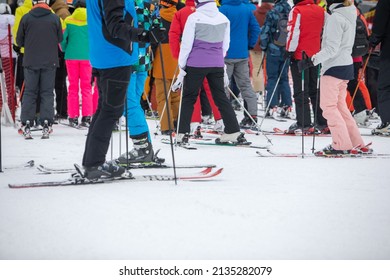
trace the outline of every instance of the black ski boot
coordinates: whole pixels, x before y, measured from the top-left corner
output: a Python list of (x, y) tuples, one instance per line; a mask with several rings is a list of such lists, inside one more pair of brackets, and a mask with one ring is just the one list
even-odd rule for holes
[(49, 124), (48, 120), (44, 120), (42, 132), (42, 136), (41, 139), (49, 139), (49, 135), (51, 132), (51, 126), (49, 126)]
[(126, 157), (126, 153), (122, 154), (118, 159), (119, 164), (124, 165), (128, 164), (127, 163), (127, 162), (132, 163), (141, 163), (160, 162), (164, 160), (156, 157), (155, 156), (152, 146), (148, 138), (148, 133), (145, 133), (138, 136), (136, 138), (132, 138), (134, 148), (128, 154)]
[(27, 120), (25, 126), (22, 127), (22, 133), (24, 137), (26, 140), (33, 139), (31, 135), (31, 129), (30, 122), (31, 121)]
[(84, 177), (88, 179), (89, 180), (97, 180), (101, 178), (119, 178), (126, 172), (125, 168), (118, 165), (114, 162), (106, 162), (101, 165), (90, 167), (84, 167), (85, 172), (84, 173)]
[(91, 121), (91, 117), (89, 116), (83, 116), (81, 120), (81, 122), (80, 126), (85, 127), (87, 127), (87, 129), (90, 125)]

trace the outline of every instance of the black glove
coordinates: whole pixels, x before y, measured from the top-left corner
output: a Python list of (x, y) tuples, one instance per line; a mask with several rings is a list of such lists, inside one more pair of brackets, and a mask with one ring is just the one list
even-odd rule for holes
[(13, 44), (13, 49), (18, 55), (21, 54), (21, 47), (17, 46), (18, 45)]
[(298, 61), (298, 69), (300, 73), (305, 70), (309, 68), (314, 66), (314, 65), (310, 57), (307, 56), (305, 52), (302, 52), (302, 60)]
[(369, 38), (369, 45), (371, 49), (375, 49), (378, 44), (379, 44), (379, 40), (378, 39), (375, 35), (376, 34), (372, 34)]
[(286, 51), (284, 54), (284, 60), (289, 59), (291, 59), (293, 57), (294, 53), (295, 52), (290, 52)]
[(158, 43), (164, 40), (165, 38), (166, 29), (164, 28), (156, 27), (149, 30), (139, 29), (137, 33), (138, 35), (138, 40), (139, 42), (154, 43)]

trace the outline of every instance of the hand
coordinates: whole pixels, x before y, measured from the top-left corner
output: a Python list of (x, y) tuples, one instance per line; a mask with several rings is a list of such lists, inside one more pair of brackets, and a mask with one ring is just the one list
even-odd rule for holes
[(182, 69), (180, 67), (180, 71), (175, 82), (175, 83), (172, 84), (171, 89), (172, 92), (177, 92), (178, 90), (182, 88), (184, 77), (185, 77), (187, 73)]
[(229, 87), (230, 82), (229, 79), (228, 75), (227, 74), (227, 67), (225, 64), (224, 69), (224, 86), (225, 88)]
[(295, 52), (290, 52), (286, 51), (284, 54), (284, 60), (291, 59), (293, 57), (294, 53)]
[(375, 35), (376, 34), (372, 34), (369, 38), (369, 45), (371, 50), (375, 49), (376, 47), (379, 43), (379, 41)]
[(311, 58), (307, 56), (305, 52), (302, 52), (302, 60), (298, 61), (298, 69), (300, 73), (305, 70), (309, 68), (314, 66), (314, 65)]
[(21, 54), (21, 47), (17, 46), (18, 45), (13, 44), (13, 49), (18, 55)]
[(164, 40), (165, 38), (166, 29), (165, 28), (155, 27), (148, 31), (149, 30), (142, 29), (138, 29), (137, 33), (138, 37), (139, 38), (137, 38), (139, 42), (154, 43), (158, 43)]

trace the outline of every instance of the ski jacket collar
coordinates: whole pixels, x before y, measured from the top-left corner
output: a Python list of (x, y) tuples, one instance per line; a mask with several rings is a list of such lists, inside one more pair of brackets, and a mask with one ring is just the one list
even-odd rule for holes
[(31, 8), (30, 14), (35, 17), (40, 17), (45, 16), (52, 13), (51, 9), (50, 8), (47, 4), (43, 3), (39, 3), (35, 5)]
[(160, 16), (165, 20), (169, 22), (172, 22), (174, 15), (177, 11), (176, 7), (175, 6), (171, 6), (173, 7), (165, 8), (160, 9)]
[(315, 4), (314, 1), (315, 0), (303, 0), (295, 4), (295, 6), (301, 6), (311, 4)]
[(186, 0), (185, 5), (188, 7), (194, 7), (195, 5), (195, 1), (193, 0)]
[(80, 7), (75, 9), (72, 15), (73, 18), (80, 21), (86, 21), (87, 19), (87, 15), (86, 8), (82, 7)]
[(219, 12), (219, 11), (216, 5), (216, 2), (206, 2), (208, 3), (203, 3), (205, 4), (201, 6), (197, 6), (197, 10), (198, 12), (203, 14), (207, 16), (212, 18), (216, 16)]

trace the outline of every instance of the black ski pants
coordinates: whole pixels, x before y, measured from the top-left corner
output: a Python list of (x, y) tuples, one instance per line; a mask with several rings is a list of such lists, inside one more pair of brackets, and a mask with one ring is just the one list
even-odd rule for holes
[(124, 107), (127, 89), (130, 81), (131, 70), (131, 66), (124, 66), (126, 67), (121, 67), (106, 69), (97, 69), (97, 78), (99, 93), (98, 107), (96, 112), (94, 115), (88, 131), (82, 163), (84, 167), (91, 167), (103, 164), (106, 160), (106, 155), (108, 150), (113, 128), (115, 123), (122, 115), (124, 111)]
[(378, 77), (378, 93), (377, 99), (379, 112), (378, 113), (381, 119), (382, 123), (390, 122), (390, 58), (385, 57), (381, 56), (382, 60), (380, 61), (380, 65)]
[(292, 60), (290, 66), (293, 82), (293, 88), (294, 92), (293, 96), (295, 101), (297, 122), (298, 126), (302, 126), (306, 127), (311, 125), (311, 118), (310, 103), (314, 115), (317, 113), (315, 117), (314, 123), (321, 126), (327, 125), (326, 119), (322, 116), (322, 110), (319, 105), (320, 103), (320, 95), (317, 91), (318, 68), (317, 66), (308, 68), (304, 72), (304, 91), (302, 91), (302, 73), (299, 72), (298, 67), (298, 60)]
[[(354, 62), (354, 79), (349, 81), (348, 84), (347, 88), (350, 94), (353, 99), (353, 106), (355, 110), (355, 113), (359, 113), (367, 109), (363, 95), (361, 91), (358, 86), (359, 70), (361, 67), (361, 62)], [(353, 95), (354, 95), (356, 88), (357, 90), (354, 98)], [(347, 104), (348, 106), (351, 104)]]
[[(25, 67), (24, 70), (25, 85), (22, 102), (21, 117), (22, 124), (25, 125), (27, 120), (29, 120), (31, 125), (33, 124), (36, 116), (38, 101), (40, 108), (40, 123), (43, 124), (44, 120), (48, 121), (49, 125), (53, 124), (54, 114), (54, 88), (56, 68), (55, 66), (48, 68), (42, 68)], [(40, 99), (37, 99), (39, 95)]]
[(220, 112), (225, 126), (224, 133), (234, 133), (240, 131), (239, 125), (234, 111), (224, 91), (224, 67), (209, 67), (205, 68), (191, 67), (187, 66), (185, 70), (187, 74), (184, 79), (179, 124), (178, 133), (190, 133), (190, 127), (191, 119), (195, 103), (199, 93), (199, 89), (201, 86), (205, 77), (207, 78), (214, 101)]

